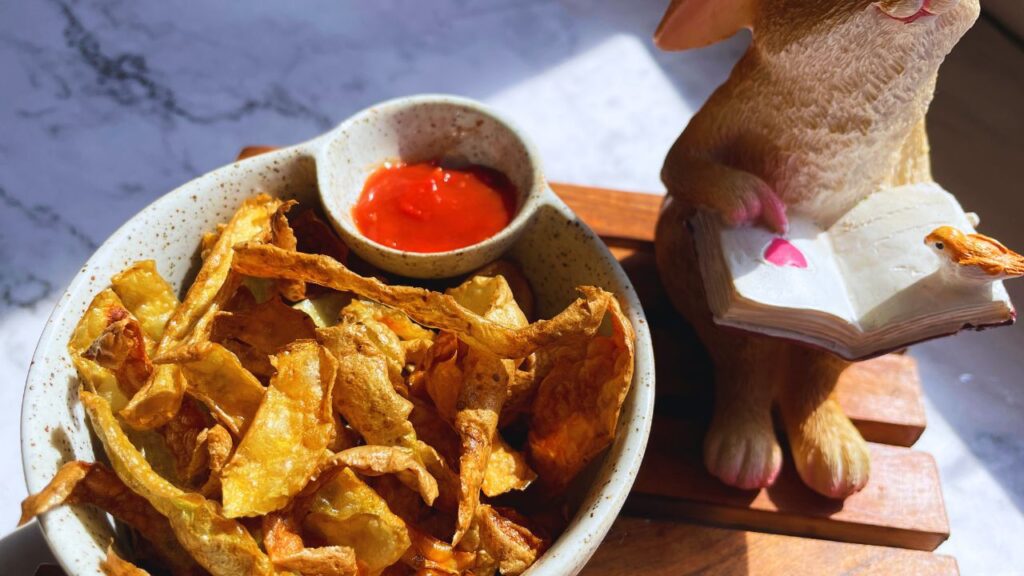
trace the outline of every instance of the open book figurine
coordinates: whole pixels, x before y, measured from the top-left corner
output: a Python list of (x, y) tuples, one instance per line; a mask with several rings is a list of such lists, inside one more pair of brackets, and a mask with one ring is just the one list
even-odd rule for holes
[[(915, 342), (952, 334), (962, 329), (1012, 323), (1015, 311), (1000, 280), (1014, 274), (998, 272), (999, 262), (969, 268), (952, 261), (949, 256), (974, 232), (972, 221), (953, 196), (934, 183), (920, 183), (882, 190), (865, 198), (825, 230), (801, 215), (790, 216), (790, 230), (782, 237), (762, 227), (723, 227), (718, 217), (703, 211), (693, 218), (694, 241), (710, 310), (720, 325), (796, 340), (829, 350), (849, 360), (862, 359), (904, 347)], [(962, 232), (957, 237), (925, 243), (926, 236), (944, 227)], [(990, 240), (992, 251), (1002, 246)]]

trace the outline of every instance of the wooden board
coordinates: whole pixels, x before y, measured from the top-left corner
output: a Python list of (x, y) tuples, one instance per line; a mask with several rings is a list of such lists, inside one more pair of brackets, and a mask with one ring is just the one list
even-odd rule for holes
[(911, 574), (917, 576), (946, 576), (959, 574), (956, 560), (951, 557), (917, 551), (706, 527), (623, 516), (618, 519), (598, 551), (582, 572), (580, 576), (617, 576), (625, 574), (642, 574), (646, 576), (680, 576), (689, 575), (716, 576), (733, 575), (756, 576), (817, 576), (827, 574), (870, 576), (891, 576), (895, 574)]
[[(661, 196), (563, 184), (552, 184), (553, 189), (573, 210), (605, 240), (634, 283), (650, 322), (658, 362), (656, 378), (659, 395), (671, 398), (659, 406), (665, 413), (679, 415), (677, 408), (695, 417), (708, 413), (705, 408), (710, 399), (711, 368), (694, 335), (674, 311), (658, 280), (652, 245)], [(912, 358), (899, 355), (890, 355), (855, 365), (840, 380), (837, 390), (839, 404), (868, 441), (901, 446), (913, 446), (927, 424), (916, 366)]]
[(788, 458), (774, 486), (758, 491), (744, 491), (726, 486), (705, 471), (701, 457), (702, 430), (690, 422), (662, 417), (655, 420), (644, 461), (626, 507), (629, 513), (650, 517), (681, 518), (714, 524), (859, 543), (894, 546), (931, 551), (948, 538), (949, 530), (936, 463), (931, 455), (901, 447), (871, 444), (871, 478), (864, 490), (842, 501), (828, 499), (814, 493), (802, 483)]

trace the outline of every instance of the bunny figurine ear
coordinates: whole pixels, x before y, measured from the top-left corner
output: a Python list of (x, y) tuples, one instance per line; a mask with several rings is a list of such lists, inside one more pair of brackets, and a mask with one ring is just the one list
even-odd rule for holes
[(752, 28), (756, 0), (672, 0), (661, 21), (654, 35), (654, 42), (661, 50), (674, 51), (702, 47), (730, 37), (742, 28)]

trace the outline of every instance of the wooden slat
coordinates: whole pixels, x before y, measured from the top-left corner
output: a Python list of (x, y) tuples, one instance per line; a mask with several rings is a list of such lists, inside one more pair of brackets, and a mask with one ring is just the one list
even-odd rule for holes
[(616, 521), (601, 547), (582, 572), (580, 576), (617, 576), (627, 574), (641, 574), (645, 576), (682, 576), (689, 575), (716, 576), (734, 575), (741, 576), (816, 576), (826, 574), (841, 574), (849, 576), (889, 576), (900, 574), (923, 576), (951, 576), (959, 574), (956, 560), (951, 557), (918, 551), (716, 528), (622, 516)]
[(861, 433), (867, 440), (902, 446), (912, 446), (919, 438), (926, 426), (926, 418), (921, 387), (915, 360), (909, 356), (891, 354), (871, 360), (854, 364), (841, 376), (837, 389), (839, 403)]
[(705, 472), (701, 458), (701, 435), (692, 424), (665, 417), (655, 419), (645, 458), (626, 509), (632, 513), (645, 516), (681, 518), (714, 524), (785, 534), (792, 534), (866, 544), (884, 545), (931, 551), (948, 538), (949, 530), (936, 463), (931, 455), (905, 448), (869, 443), (871, 455), (871, 478), (864, 490), (842, 501), (828, 499), (814, 493), (802, 484), (787, 455), (783, 470), (773, 487), (757, 491), (744, 491), (728, 487)]
[(604, 238), (612, 238), (645, 242), (653, 242), (655, 229), (662, 197), (658, 195), (557, 183), (551, 183), (552, 188), (596, 233)]

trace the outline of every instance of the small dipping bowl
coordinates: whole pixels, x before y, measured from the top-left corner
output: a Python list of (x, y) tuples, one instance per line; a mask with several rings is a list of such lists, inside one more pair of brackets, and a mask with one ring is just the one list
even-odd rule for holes
[[(349, 247), (364, 260), (385, 271), (413, 278), (443, 278), (465, 274), (498, 258), (518, 239), (531, 221), (548, 186), (535, 149), (510, 122), (480, 103), (465, 98), (443, 95), (419, 95), (391, 100), (360, 111), (324, 136), (317, 149), (318, 183), (322, 204), (330, 220)], [(476, 244), (444, 252), (423, 253), (397, 249), (380, 244), (365, 236), (356, 225), (351, 211), (362, 194), (366, 180), (387, 162), (419, 163), (437, 161), (455, 166), (473, 164), (489, 167), (502, 172), (513, 184), (518, 194), (515, 213), (508, 225), (494, 235)]]

